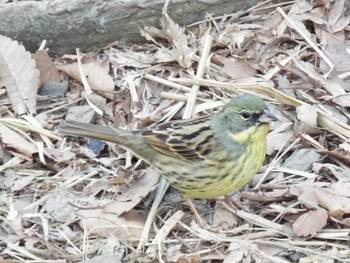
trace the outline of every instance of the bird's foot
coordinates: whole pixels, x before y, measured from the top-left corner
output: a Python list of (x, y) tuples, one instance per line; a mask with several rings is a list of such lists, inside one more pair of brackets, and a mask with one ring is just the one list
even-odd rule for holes
[(212, 226), (206, 223), (203, 219), (199, 214), (193, 203), (190, 199), (186, 199), (187, 203), (195, 218), (198, 226), (203, 229), (212, 232), (216, 232), (214, 233), (220, 232), (220, 227), (218, 226)]

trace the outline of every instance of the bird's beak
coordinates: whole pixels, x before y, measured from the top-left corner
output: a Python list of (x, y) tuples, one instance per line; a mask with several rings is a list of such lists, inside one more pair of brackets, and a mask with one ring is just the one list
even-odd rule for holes
[(268, 123), (273, 122), (278, 120), (278, 119), (274, 114), (269, 111), (270, 110), (265, 109), (263, 112), (263, 113), (259, 119), (259, 122), (262, 123)]

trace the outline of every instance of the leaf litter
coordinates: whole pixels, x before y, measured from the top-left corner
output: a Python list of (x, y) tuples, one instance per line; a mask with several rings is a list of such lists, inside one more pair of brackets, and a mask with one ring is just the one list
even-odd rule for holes
[[(0, 77), (1, 88), (0, 149), (0, 260), (48, 262), (308, 262), (343, 262), (349, 260), (350, 168), (349, 86), (350, 68), (350, 13), (346, 1), (308, 1), (299, 0), (278, 5), (267, 1), (240, 12), (215, 18), (208, 14), (204, 20), (184, 27), (175, 23), (167, 13), (168, 2), (164, 7), (160, 27), (139, 28), (148, 43), (130, 46), (113, 43), (96, 54), (68, 54), (52, 62), (47, 52), (41, 49), (31, 58), (22, 45), (5, 37), (0, 38), (0, 66), (7, 70)], [(171, 188), (147, 165), (117, 145), (81, 138), (63, 138), (55, 133), (55, 127), (64, 119), (92, 122), (128, 129), (143, 128), (158, 122), (187, 116), (212, 114), (237, 93), (257, 93), (266, 100), (279, 121), (273, 124), (268, 139), (268, 153), (264, 167), (249, 184), (226, 200), (195, 200), (198, 211), (206, 221), (216, 227), (216, 233), (198, 227), (189, 209), (177, 191)], [(22, 60), (12, 54), (21, 53)]]

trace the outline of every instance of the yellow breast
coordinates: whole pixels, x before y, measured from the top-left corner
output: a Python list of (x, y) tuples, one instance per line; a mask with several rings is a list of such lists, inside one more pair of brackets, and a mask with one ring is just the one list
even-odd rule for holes
[(189, 197), (209, 199), (229, 194), (239, 189), (249, 182), (256, 174), (264, 161), (266, 152), (266, 135), (268, 132), (268, 126), (259, 126), (251, 127), (248, 132), (235, 134), (231, 134), (232, 139), (241, 143), (244, 143), (247, 151), (236, 160), (227, 160), (219, 166), (202, 166), (198, 165), (198, 169), (194, 168), (192, 174), (187, 176), (187, 178), (173, 178), (169, 180), (172, 185), (183, 193), (185, 198)]

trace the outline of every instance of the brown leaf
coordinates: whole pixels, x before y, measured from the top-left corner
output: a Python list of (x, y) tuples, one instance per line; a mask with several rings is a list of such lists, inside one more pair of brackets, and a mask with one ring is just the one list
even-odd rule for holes
[[(131, 50), (119, 51), (121, 50), (115, 49), (117, 50), (112, 50), (108, 52), (109, 58), (112, 64), (112, 65), (116, 65), (118, 68), (121, 67), (132, 67), (140, 69), (149, 67), (156, 63), (156, 58), (157, 54), (151, 54), (147, 53), (135, 52)], [(163, 53), (167, 55), (167, 61), (166, 58), (163, 62), (173, 61), (173, 56), (169, 61), (170, 55), (169, 57), (169, 53), (165, 53), (163, 50)], [(163, 55), (159, 54), (160, 58)], [(157, 51), (161, 53), (162, 50)]]
[(299, 60), (293, 60), (296, 66), (303, 72), (312, 80), (314, 84), (319, 85), (329, 92), (332, 96), (336, 96), (345, 95), (346, 93), (344, 89), (339, 83), (335, 83), (334, 81), (330, 81), (328, 80), (323, 76), (316, 72), (315, 68), (311, 63), (298, 61)]
[(22, 190), (23, 189), (32, 183), (32, 181), (37, 177), (34, 175), (29, 175), (27, 176), (21, 176), (16, 179), (18, 180), (15, 180), (13, 186), (11, 187), (11, 191), (13, 192)]
[[(171, 54), (174, 59), (179, 63), (179, 65), (185, 68), (190, 68), (192, 64), (192, 58), (195, 53), (188, 45), (187, 37), (184, 32), (184, 28), (181, 27), (172, 20), (168, 15), (164, 9), (162, 13), (161, 24), (162, 29), (158, 29), (153, 27), (145, 27), (141, 30), (141, 34), (148, 40), (152, 41), (158, 44), (155, 38), (162, 38), (168, 40), (171, 44), (172, 48), (167, 51)], [(163, 52), (168, 49), (161, 44)]]
[(312, 169), (318, 174), (320, 174), (321, 170), (322, 169), (326, 169), (328, 172), (328, 170), (339, 180), (343, 179), (350, 178), (350, 169), (333, 164), (329, 163), (314, 163)]
[(297, 149), (287, 158), (282, 166), (286, 168), (293, 169), (301, 171), (309, 171), (312, 167), (313, 164), (320, 161), (323, 157), (322, 155), (318, 153), (316, 149), (312, 148), (299, 148), (301, 149)]
[[(93, 90), (97, 90), (103, 96), (112, 100), (114, 99), (113, 93), (108, 92), (109, 91), (113, 91), (115, 86), (114, 82), (112, 78), (105, 69), (104, 69), (96, 62), (91, 62), (84, 64), (82, 64), (82, 68), (85, 75), (90, 86)], [(81, 78), (77, 62), (71, 64), (65, 65), (59, 68), (61, 70), (67, 74), (71, 77), (78, 81), (81, 81)], [(107, 92), (102, 92), (106, 90)]]
[(299, 237), (304, 237), (315, 234), (322, 229), (327, 224), (327, 220), (328, 216), (327, 211), (324, 209), (320, 208), (315, 211), (310, 211), (300, 216), (293, 224), (294, 236)]
[(139, 240), (142, 231), (146, 220), (146, 216), (138, 211), (132, 210), (122, 216), (119, 216), (113, 213), (107, 213), (100, 209), (94, 209), (90, 210), (82, 209), (76, 212), (81, 218), (80, 223), (81, 227), (87, 230), (87, 233), (92, 234), (97, 234), (100, 236), (108, 236), (112, 234), (116, 236), (120, 240), (129, 240), (127, 241), (135, 240)]
[(6, 147), (14, 149), (16, 151), (21, 153), (27, 157), (31, 158), (34, 153), (38, 152), (38, 148), (37, 147), (34, 143), (30, 142), (23, 136), (9, 128), (6, 125), (0, 124), (0, 135), (1, 141)]
[(329, 216), (337, 218), (341, 218), (346, 212), (346, 214), (350, 213), (350, 190), (349, 183), (340, 182), (327, 187), (321, 187), (314, 184), (303, 184), (295, 185), (291, 186), (290, 191), (291, 194), (298, 196), (298, 200), (302, 202), (305, 206), (310, 207), (319, 206), (323, 207), (328, 210)]
[(250, 250), (256, 251), (258, 247), (254, 244), (253, 244), (248, 241), (249, 242), (234, 242), (230, 243), (230, 245), (228, 249), (228, 253), (225, 257), (223, 263), (240, 262), (244, 259), (248, 259), (247, 263), (248, 262), (252, 262), (249, 259)]
[(297, 134), (305, 134), (303, 133), (310, 134), (319, 134), (321, 130), (317, 128), (317, 118), (318, 114), (316, 108), (313, 106), (304, 104), (296, 108), (297, 116), (297, 120), (295, 123), (294, 128), (294, 132)]
[(349, 25), (350, 21), (350, 16), (346, 15), (346, 11), (345, 13), (346, 8), (344, 5), (344, 1), (335, 1), (331, 7), (328, 13), (328, 22), (331, 29), (331, 33), (336, 33), (336, 32), (344, 30), (345, 27)]
[(37, 69), (39, 69), (40, 73), (40, 86), (47, 82), (47, 81), (59, 83), (61, 81), (61, 77), (59, 72), (55, 65), (52, 63), (51, 59), (48, 54), (47, 51), (42, 49), (43, 50), (40, 50), (36, 53), (32, 54), (32, 58), (35, 60)]
[(212, 59), (219, 63), (223, 65), (222, 70), (224, 73), (233, 79), (245, 78), (250, 77), (254, 77), (255, 73), (255, 71), (246, 60), (234, 58), (232, 57), (227, 58), (222, 56), (216, 55), (215, 55)]
[(30, 53), (26, 51), (23, 45), (21, 45), (16, 41), (14, 41), (9, 38), (0, 35), (0, 87), (5, 85), (9, 99), (15, 112), (19, 115), (25, 114), (26, 113), (35, 114), (36, 110), (36, 96), (39, 86), (39, 78), (40, 72), (35, 66), (35, 62), (31, 57)]
[(104, 212), (110, 212), (115, 214), (120, 215), (130, 210), (134, 207), (147, 195), (155, 188), (159, 178), (159, 175), (153, 168), (149, 167), (145, 172), (143, 176), (136, 181), (120, 195), (116, 201), (112, 201), (104, 207)]
[(61, 192), (57, 191), (57, 192), (50, 194), (46, 201), (44, 206), (43, 207), (51, 217), (53, 219), (54, 219), (59, 222), (63, 222), (72, 221), (76, 219), (75, 208), (71, 205), (70, 204), (74, 199), (73, 195), (66, 192)]
[(215, 210), (213, 218), (213, 226), (218, 227), (221, 229), (225, 230), (234, 228), (238, 223), (237, 216), (226, 209), (220, 206)]
[(343, 107), (350, 107), (350, 94), (345, 94), (347, 95), (341, 95), (337, 97), (332, 99), (332, 103), (333, 102)]
[(348, 164), (350, 164), (350, 153), (341, 149), (336, 149), (331, 151), (325, 150), (319, 150), (319, 153), (325, 154), (326, 155), (337, 159), (347, 163)]
[(281, 133), (271, 133), (267, 135), (267, 154), (270, 155), (274, 153), (275, 151), (279, 151), (282, 147), (288, 145), (291, 140), (292, 142), (293, 138), (294, 137), (290, 136), (290, 132), (283, 132)]

